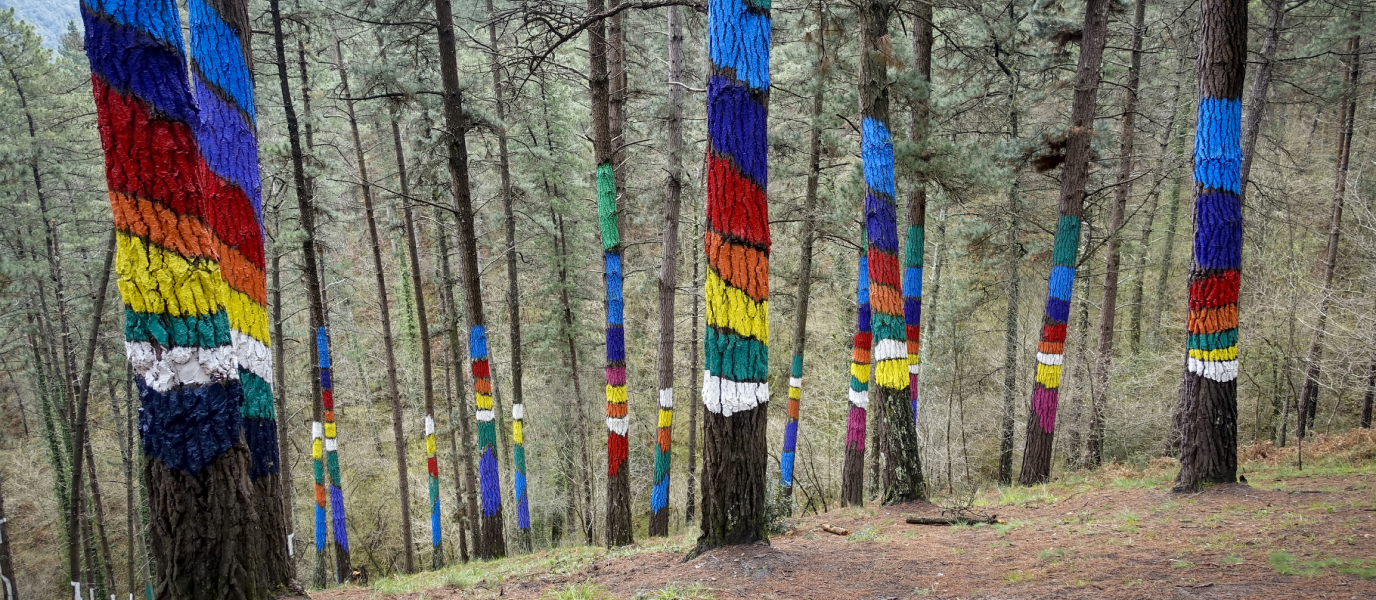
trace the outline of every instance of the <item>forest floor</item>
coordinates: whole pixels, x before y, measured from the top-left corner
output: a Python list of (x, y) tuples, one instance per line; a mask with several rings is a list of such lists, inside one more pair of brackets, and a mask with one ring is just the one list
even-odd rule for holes
[[(983, 598), (990, 599), (1109, 598), (1113, 599), (1236, 598), (1261, 599), (1376, 599), (1376, 434), (1369, 431), (1312, 440), (1305, 445), (1305, 470), (1296, 469), (1294, 448), (1278, 450), (1265, 443), (1244, 448), (1239, 457), (1248, 483), (1216, 486), (1198, 494), (1171, 493), (1175, 462), (1165, 458), (1139, 469), (1113, 464), (1094, 471), (1068, 475), (1044, 486), (989, 489), (960, 501), (938, 498), (939, 503), (999, 517), (1000, 524), (967, 526), (907, 525), (906, 515), (943, 515), (943, 507), (928, 503), (843, 509), (786, 520), (787, 533), (772, 535), (770, 544), (721, 548), (685, 561), (696, 535), (653, 539), (615, 550), (572, 547), (375, 582), (372, 588), (348, 587), (311, 593), (318, 600), (497, 598), (536, 599), (806, 598), (817, 599)], [(849, 530), (848, 536), (824, 532), (823, 525)]]

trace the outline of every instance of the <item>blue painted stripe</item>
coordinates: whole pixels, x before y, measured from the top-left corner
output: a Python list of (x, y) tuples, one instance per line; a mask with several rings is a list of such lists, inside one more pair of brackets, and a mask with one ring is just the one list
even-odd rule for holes
[(322, 390), (332, 390), (332, 371), (329, 367), (321, 368), (320, 378)]
[(714, 76), (709, 79), (708, 90), (708, 118), (711, 149), (719, 155), (730, 157), (743, 174), (763, 189), (767, 187), (767, 110), (746, 88), (720, 76)]
[(317, 331), (316, 340), (319, 361), (318, 366), (323, 369), (331, 367), (327, 332), (325, 326), (320, 326)]
[(487, 338), (484, 325), (475, 325), (470, 330), (469, 349), (470, 355), (472, 360), (480, 360), (488, 357)]
[(1048, 284), (1048, 292), (1050, 297), (1068, 301), (1071, 297), (1076, 268), (1072, 267), (1060, 265), (1053, 265)]
[(341, 488), (337, 485), (331, 484), (329, 488), (332, 517), (332, 525), (334, 532), (334, 537), (336, 541), (346, 552), (349, 551), (349, 541), (346, 523), (344, 502)]
[(198, 71), (193, 78), (195, 98), (200, 109), (200, 117), (195, 128), (195, 134), (198, 146), (209, 167), (221, 178), (243, 190), (253, 205), (256, 218), (261, 222), (262, 218), (260, 175), (258, 165), (258, 146), (253, 123), (247, 120), (244, 114), (205, 85), (202, 75)]
[(798, 421), (790, 420), (785, 427), (783, 447), (791, 453), (796, 448), (796, 444), (798, 425)]
[(442, 540), (441, 517), (438, 507), (438, 499), (436, 499), (435, 504), (432, 508), (431, 516), (432, 546), (438, 548)]
[(1046, 306), (1046, 313), (1052, 320), (1060, 323), (1064, 323), (1068, 321), (1069, 308), (1070, 302), (1066, 300), (1054, 298), (1048, 298)]
[(324, 507), (317, 505), (315, 508), (315, 544), (318, 552), (325, 548), (326, 542), (327, 527), (326, 522), (326, 512)]
[(906, 267), (903, 283), (903, 296), (916, 297), (920, 298), (922, 294), (922, 277), (923, 269), (920, 267)]
[(140, 377), (135, 379), (141, 402), (139, 425), (143, 451), (169, 468), (195, 474), (230, 449), (240, 438), (243, 422), (240, 407), (242, 400), (242, 390), (237, 379), (197, 386), (184, 386), (162, 393), (147, 386)]
[(871, 245), (887, 253), (895, 255), (896, 264), (899, 245), (896, 227), (896, 208), (894, 200), (868, 192), (865, 199), (867, 222), (867, 231)]
[(794, 452), (783, 452), (781, 455), (781, 482), (784, 487), (793, 487)]
[(482, 505), (482, 512), (484, 517), (492, 517), (497, 515), (501, 508), (500, 483), (498, 473), (498, 467), (493, 448), (489, 446), (483, 449), (479, 467), (480, 475), (480, 486)]
[(1241, 268), (1241, 259), (1243, 228), (1240, 197), (1230, 192), (1218, 192), (1199, 195), (1195, 204), (1195, 221), (1194, 256), (1199, 265), (1207, 269), (1232, 270)]
[(144, 31), (96, 17), (83, 9), (83, 18), (85, 25), (85, 43), (92, 73), (123, 94), (137, 96), (150, 104), (157, 114), (189, 124), (197, 122), (196, 107), (185, 78), (185, 62), (182, 56)]
[(909, 297), (904, 298), (904, 311), (905, 323), (909, 325), (916, 325), (920, 324), (921, 312), (921, 297)]
[(622, 258), (619, 253), (604, 253), (605, 280), (607, 307), (607, 323), (611, 325), (623, 325), (623, 311), (624, 307), (623, 292)]
[[(124, 26), (144, 31), (154, 38), (179, 52), (184, 46), (181, 35), (180, 22), (175, 2), (171, 0), (84, 0), (81, 4), (83, 8)], [(87, 35), (89, 41), (91, 23), (87, 20)]]
[(722, 69), (734, 69), (736, 79), (757, 90), (766, 90), (770, 85), (769, 62), (769, 51), (771, 47), (771, 20), (768, 15), (750, 11), (742, 0), (713, 0), (709, 5), (709, 55), (713, 64)]
[[(890, 133), (884, 123), (867, 115), (862, 122), (862, 142), (861, 151), (865, 183), (869, 189), (886, 194), (891, 200), (895, 195), (893, 147)], [(896, 228), (896, 223), (890, 220), (890, 226)]]
[(667, 496), (670, 479), (666, 477), (652, 486), (651, 507), (654, 513), (658, 513), (666, 507), (668, 503)]
[(253, 80), (245, 59), (239, 35), (205, 0), (188, 0), (188, 17), (191, 33), (191, 57), (195, 66), (208, 81), (228, 96), (251, 120), (255, 121)]
[(624, 328), (620, 326), (609, 326), (606, 331), (606, 355), (608, 362), (615, 363), (625, 363), (625, 355)]
[(1240, 99), (1222, 99), (1207, 98), (1199, 100), (1198, 117), (1194, 151), (1195, 181), (1205, 188), (1230, 191), (1240, 195), (1240, 175), (1242, 158), (1240, 144), (1240, 127), (1242, 104)]
[(867, 300), (864, 303), (860, 304), (857, 310), (857, 326), (860, 331), (870, 331), (872, 327), (872, 310)]
[(857, 298), (859, 303), (868, 305), (869, 301), (868, 257), (862, 254), (859, 258), (859, 266), (857, 282)]
[(244, 437), (250, 452), (250, 480), (256, 480), (265, 476), (278, 474), (279, 470), (277, 423), (269, 419), (247, 418), (243, 420)]

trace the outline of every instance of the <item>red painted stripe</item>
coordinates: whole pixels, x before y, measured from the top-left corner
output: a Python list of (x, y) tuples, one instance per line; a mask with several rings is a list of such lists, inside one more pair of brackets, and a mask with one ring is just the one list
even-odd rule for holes
[(1049, 342), (1064, 342), (1066, 335), (1066, 324), (1058, 324), (1054, 325), (1045, 325), (1042, 334), (1042, 340)]
[(188, 124), (155, 118), (142, 100), (122, 95), (108, 86), (101, 78), (92, 76), (99, 127), (105, 147), (107, 184), (110, 190), (152, 200), (179, 214), (199, 217), (223, 243), (236, 250), (258, 268), (265, 268), (262, 234), (250, 200), (241, 189), (224, 182), (211, 170), (197, 150), (194, 136)]
[(481, 360), (472, 363), (472, 373), (475, 378), (489, 378), (490, 374), (488, 362), (487, 360)]
[(432, 456), (427, 459), (427, 467), (428, 471), (431, 476), (438, 477), (437, 458)]
[(1189, 293), (1189, 307), (1191, 311), (1207, 308), (1215, 308), (1237, 303), (1239, 297), (1240, 283), (1240, 271), (1233, 270), (1214, 274), (1191, 282)]
[(332, 390), (326, 389), (322, 391), (322, 405), (325, 410), (332, 410), (334, 406), (332, 396)]
[(626, 437), (609, 431), (607, 444), (608, 458), (608, 476), (613, 477), (617, 475), (621, 467), (626, 463), (628, 455), (628, 441)]
[[(868, 252), (868, 265), (871, 281), (889, 285), (897, 290), (901, 288), (901, 283), (898, 259), (894, 255), (886, 253), (871, 245)], [(897, 313), (889, 314), (901, 314), (901, 310)]]
[(728, 159), (718, 157), (708, 151), (707, 196), (707, 214), (710, 228), (768, 248), (770, 241), (768, 226), (768, 217), (765, 192), (741, 174)]

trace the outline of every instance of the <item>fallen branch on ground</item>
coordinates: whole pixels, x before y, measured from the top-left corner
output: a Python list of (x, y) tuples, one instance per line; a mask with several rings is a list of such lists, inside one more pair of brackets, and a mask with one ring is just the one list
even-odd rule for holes
[(942, 517), (926, 517), (910, 516), (905, 519), (908, 524), (923, 525), (964, 525), (1006, 523), (1006, 521), (998, 519), (996, 515), (992, 515), (988, 517), (944, 516)]
[(845, 536), (849, 535), (851, 533), (848, 529), (837, 527), (832, 526), (828, 524), (822, 524), (821, 527), (822, 530), (836, 535)]

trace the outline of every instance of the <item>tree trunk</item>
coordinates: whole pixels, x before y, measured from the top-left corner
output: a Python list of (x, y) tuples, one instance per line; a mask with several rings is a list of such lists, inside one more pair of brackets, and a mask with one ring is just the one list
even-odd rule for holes
[(702, 397), (706, 410), (701, 533), (697, 551), (767, 539), (765, 483), (768, 385), (768, 258), (770, 238), (766, 198), (767, 115), (769, 92), (770, 5), (754, 0), (709, 0), (709, 53), (712, 63), (708, 84), (707, 225), (705, 244), (709, 267), (705, 286), (707, 331), (704, 344), (706, 360)]
[[(920, 371), (922, 280), (925, 252), (926, 181), (919, 177), (913, 180), (908, 199), (904, 286), (903, 293), (908, 365), (909, 391), (915, 445), (920, 399)], [(914, 20), (913, 47), (915, 68), (920, 78), (918, 93), (912, 114), (910, 141), (917, 145), (924, 144), (930, 126), (931, 68), (933, 44), (933, 6), (928, 2), (917, 2)], [(920, 493), (925, 495), (925, 483), (922, 479), (922, 469), (919, 463), (907, 467), (917, 476), (917, 485), (924, 488)], [(912, 456), (919, 457), (915, 449)]]
[(4, 510), (4, 495), (3, 490), (4, 480), (0, 477), (0, 592), (3, 592), (3, 600), (18, 600), (19, 596), (16, 571), (13, 565), (10, 537), (6, 524), (7, 520)]
[(445, 129), (447, 133), (448, 167), (452, 182), (454, 207), (457, 218), (456, 232), (459, 238), (460, 276), (469, 327), (469, 352), (474, 380), (476, 415), (478, 426), (478, 447), (481, 454), (479, 469), (483, 510), (480, 543), (476, 544), (477, 556), (486, 559), (502, 557), (506, 552), (502, 513), (500, 483), (496, 454), (496, 428), (493, 417), (492, 389), (474, 222), (469, 184), (468, 157), (465, 137), (468, 125), (464, 116), (458, 70), (451, 0), (435, 0), (439, 52), (444, 101)]
[(1350, 38), (1347, 47), (1349, 69), (1344, 78), (1345, 96), (1342, 108), (1342, 122), (1337, 144), (1334, 192), (1325, 258), (1324, 279), (1321, 289), (1317, 323), (1312, 334), (1300, 403), (1300, 417), (1298, 422), (1297, 435), (1301, 438), (1306, 437), (1306, 431), (1314, 426), (1318, 401), (1318, 377), (1328, 314), (1332, 301), (1332, 286), (1337, 264), (1340, 231), (1357, 104), (1357, 91), (1359, 83), (1361, 39), (1359, 35)]
[[(274, 241), (270, 266), (271, 274), (271, 301), (273, 380), (273, 391), (276, 414), (284, 417), (289, 414), (286, 407), (285, 340), (284, 324), (285, 320), (282, 315), (281, 260), (282, 253)], [(294, 509), (294, 485), (291, 471), (292, 465), (290, 456), (291, 438), (288, 428), (290, 421), (279, 421), (278, 444), (278, 461), (280, 472), (281, 492), (279, 500), (284, 518), (287, 559), (286, 564), (289, 571), (289, 585), (295, 586), (294, 534), (295, 530)], [(273, 210), (276, 218), (275, 231), (280, 236), (280, 204)], [(275, 21), (280, 21), (279, 17), (274, 16)]]
[(1243, 123), (1241, 143), (1240, 196), (1245, 200), (1256, 144), (1268, 101), (1268, 93), (1283, 28), (1286, 9), (1285, 5), (1287, 0), (1265, 0), (1267, 17), (1267, 23), (1258, 63), (1255, 69), (1253, 83), (1245, 104), (1249, 108)]
[(1202, 0), (1200, 17), (1199, 98), (1195, 151), (1195, 250), (1189, 275), (1188, 352), (1179, 408), (1181, 468), (1175, 483), (1175, 491), (1196, 491), (1205, 483), (1233, 483), (1236, 479), (1236, 403), (1238, 299), (1240, 276), (1242, 232), (1240, 170), (1240, 145), (1241, 95), (1245, 73), (1247, 34), (1246, 2), (1239, 0)]
[(100, 555), (100, 570), (104, 584), (101, 596), (107, 595), (105, 590), (116, 589), (113, 567), (113, 557), (106, 528), (105, 510), (97, 473), (95, 460), (89, 437), (84, 445), (87, 468), (89, 472), (89, 483), (94, 519), (96, 537), (94, 541), (99, 544), (98, 548)]
[[(61, 437), (59, 421), (60, 417), (50, 395), (48, 370), (35, 332), (37, 319), (32, 309), (28, 315), (29, 329), (27, 336), (34, 363), (45, 440), (54, 477), (53, 487), (60, 515), (66, 516), (70, 510), (71, 496), (66, 484), (70, 479), (67, 450)], [(67, 539), (68, 530), (63, 529), (60, 534)]]
[[(463, 484), (459, 494), (461, 498), (458, 510), (467, 510), (467, 518), (461, 518), (460, 537), (461, 560), (469, 562), (468, 538), (464, 534), (465, 528), (470, 531), (475, 551), (479, 545), (481, 521), (476, 491), (478, 487), (476, 471), (473, 459), (474, 440), (470, 426), (467, 404), (460, 400), (458, 404), (458, 427), (463, 447), (467, 450), (463, 454), (463, 478), (459, 477), (459, 465), (455, 463), (455, 485), (458, 490), (461, 480)], [(459, 333), (459, 309), (453, 294), (455, 281), (451, 273), (449, 258), (448, 235), (449, 228), (442, 209), (436, 212), (442, 283), (442, 298), (447, 310), (447, 331), (457, 397), (464, 398), (467, 392), (466, 388)], [(450, 427), (454, 427), (454, 416), (452, 406), (450, 412)], [(451, 445), (455, 442), (451, 430)]]
[[(1160, 164), (1166, 164), (1165, 168), (1148, 193), (1148, 204), (1147, 213), (1140, 231), (1139, 250), (1133, 274), (1134, 287), (1131, 305), (1130, 330), (1130, 340), (1131, 350), (1134, 355), (1138, 354), (1141, 348), (1142, 320), (1145, 308), (1144, 297), (1147, 262), (1159, 204), (1158, 187), (1176, 168), (1176, 158), (1183, 153), (1183, 138), (1178, 139), (1177, 125), (1180, 121), (1180, 108), (1182, 104), (1184, 87), (1177, 81), (1172, 98), (1171, 112), (1165, 128), (1166, 133), (1160, 144)], [(1171, 152), (1173, 145), (1177, 150)]]
[(1373, 360), (1370, 364), (1366, 391), (1363, 402), (1360, 416), (1359, 427), (1365, 429), (1372, 428), (1373, 408), (1374, 400), (1376, 400), (1376, 360)]
[(1052, 446), (1064, 351), (1066, 327), (1076, 268), (1090, 147), (1103, 52), (1107, 36), (1107, 0), (1090, 0), (1086, 6), (1080, 57), (1077, 69), (1070, 124), (1067, 139), (1052, 262), (1053, 266), (1048, 285), (1048, 296), (1037, 356), (1037, 368), (1019, 482), (1024, 485), (1042, 483), (1050, 479)]
[(1086, 452), (1087, 466), (1096, 467), (1102, 463), (1104, 437), (1104, 414), (1111, 374), (1120, 263), (1120, 245), (1127, 200), (1131, 193), (1134, 155), (1135, 123), (1140, 76), (1143, 39), (1145, 35), (1145, 16), (1146, 0), (1136, 0), (1127, 85), (1125, 90), (1124, 113), (1122, 125), (1118, 179), (1107, 233), (1105, 279), (1101, 304), (1097, 356), (1093, 369), (1091, 391), (1090, 424)]
[(870, 294), (869, 289), (867, 246), (865, 231), (862, 226), (857, 277), (857, 325), (853, 343), (850, 385), (848, 393), (849, 404), (842, 474), (840, 502), (842, 506), (862, 506), (864, 502), (864, 465), (867, 418), (871, 372), (871, 349), (872, 343)]
[[(612, 123), (622, 116), (619, 102), (617, 115), (610, 114), (609, 51), (604, 24), (600, 21), (589, 28), (590, 82), (597, 205), (604, 262), (606, 325), (607, 466), (606, 544), (610, 547), (632, 544), (629, 470), (625, 468), (628, 455), (628, 409), (625, 380), (626, 366), (623, 320), (624, 303), (622, 293), (623, 271), (620, 232), (621, 208), (618, 195), (614, 154)], [(600, 14), (604, 9), (603, 0), (589, 0), (589, 14)], [(621, 32), (618, 27), (612, 34), (614, 38)]]
[[(1012, 181), (1008, 191), (1008, 204), (1010, 223), (1007, 238), (1007, 259), (1008, 299), (1005, 316), (1005, 341), (1004, 386), (1000, 434), (1000, 455), (998, 471), (998, 485), (1012, 485), (1012, 464), (1015, 439), (1015, 408), (1017, 389), (1019, 304), (1021, 283), (1019, 269), (1023, 253), (1019, 238), (1021, 231), (1021, 221), (1019, 211), (1019, 179), (1022, 163), (1018, 162), (1014, 169)], [(1010, 76), (1009, 130), (1011, 139), (1016, 142), (1018, 138), (1018, 108), (1016, 102), (1018, 80), (1017, 76)]]
[(401, 403), (386, 281), (382, 261), (382, 252), (374, 214), (371, 183), (356, 117), (354, 102), (349, 84), (347, 64), (343, 55), (342, 42), (336, 40), (337, 63), (358, 173), (360, 189), (363, 200), (371, 256), (375, 279), (382, 333), (382, 342), (387, 377), (398, 472), (398, 504), (400, 509), (403, 550), (403, 571), (412, 574), (415, 570), (409, 495), (408, 450), (403, 425), (405, 420)]
[(667, 137), (669, 159), (660, 273), (658, 288), (659, 333), (657, 355), (657, 377), (659, 400), (658, 429), (656, 438), (653, 483), (650, 502), (651, 514), (648, 533), (652, 536), (668, 535), (670, 510), (668, 496), (670, 482), (675, 352), (675, 298), (677, 287), (678, 231), (683, 180), (682, 155), (683, 148), (682, 119), (683, 89), (681, 84), (683, 59), (682, 40), (682, 23), (678, 6), (669, 6), (668, 11), (669, 47), (669, 70), (668, 85), (670, 108)]
[[(685, 514), (685, 524), (691, 523), (695, 514), (695, 501), (697, 497), (697, 467), (699, 423), (698, 419), (700, 390), (697, 374), (701, 367), (698, 352), (700, 305), (700, 294), (692, 293), (692, 309), (689, 342), (690, 370), (689, 384), (690, 388), (690, 409)], [(695, 291), (699, 285), (700, 264), (702, 253), (692, 252), (693, 260), (693, 271), (691, 287)], [(694, 219), (693, 240), (702, 239), (701, 218), (702, 212), (695, 202), (695, 213), (700, 217)]]
[(555, 217), (557, 233), (558, 277), (562, 315), (563, 336), (567, 343), (567, 358), (574, 387), (574, 393), (577, 412), (575, 438), (581, 459), (581, 477), (583, 497), (582, 527), (587, 545), (591, 546), (594, 542), (594, 519), (592, 511), (593, 481), (588, 445), (587, 413), (582, 390), (575, 335), (575, 319), (569, 293), (570, 283), (567, 265), (570, 256), (567, 246), (567, 236), (562, 215)]
[(813, 91), (809, 121), (809, 158), (800, 236), (801, 247), (798, 272), (797, 297), (793, 335), (788, 408), (788, 421), (785, 426), (783, 446), (780, 458), (781, 485), (787, 513), (792, 514), (792, 498), (794, 483), (794, 469), (799, 422), (808, 313), (812, 278), (815, 228), (822, 147), (821, 120), (825, 97), (825, 63), (827, 55), (825, 41), (827, 22), (825, 5), (820, 0), (814, 8), (816, 23), (812, 41), (816, 57), (812, 80)]

